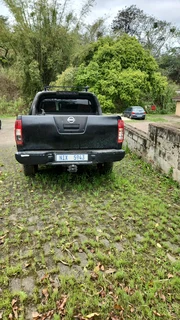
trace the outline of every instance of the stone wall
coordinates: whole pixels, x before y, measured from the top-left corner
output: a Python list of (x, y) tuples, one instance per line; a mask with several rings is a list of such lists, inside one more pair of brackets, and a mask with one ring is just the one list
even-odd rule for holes
[(135, 153), (140, 156), (146, 161), (152, 163), (152, 165), (156, 167), (161, 169), (164, 173), (169, 174), (171, 173), (174, 180), (180, 182), (180, 128), (173, 127), (168, 125), (151, 123), (149, 126), (148, 134), (126, 123), (125, 124), (125, 138), (124, 145), (128, 145), (128, 148)]

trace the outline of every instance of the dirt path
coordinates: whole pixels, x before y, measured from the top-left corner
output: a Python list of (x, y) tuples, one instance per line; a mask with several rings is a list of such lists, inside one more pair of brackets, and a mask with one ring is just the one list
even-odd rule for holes
[(15, 118), (11, 118), (9, 119), (2, 119), (2, 124), (0, 132), (0, 146), (15, 145), (14, 134), (14, 126)]

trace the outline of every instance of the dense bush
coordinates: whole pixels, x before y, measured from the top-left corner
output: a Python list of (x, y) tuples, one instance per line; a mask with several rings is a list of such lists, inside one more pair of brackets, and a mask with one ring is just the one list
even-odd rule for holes
[(137, 40), (134, 38), (125, 35), (115, 40), (109, 37), (101, 39), (91, 45), (88, 50), (81, 59), (82, 63), (75, 69), (67, 69), (63, 74), (58, 77), (56, 84), (74, 84), (78, 87), (82, 87), (88, 85), (93, 92), (98, 96), (104, 112), (122, 112), (127, 106), (140, 104), (144, 106), (148, 100), (148, 102), (157, 104), (162, 109), (167, 101), (168, 82), (166, 77), (162, 76), (158, 71), (158, 66), (155, 60), (148, 51), (144, 50)]
[(7, 100), (6, 97), (1, 97), (0, 100), (0, 115), (13, 116), (15, 116), (19, 114), (27, 114), (29, 109), (27, 105), (25, 103), (22, 98), (18, 98), (15, 100)]

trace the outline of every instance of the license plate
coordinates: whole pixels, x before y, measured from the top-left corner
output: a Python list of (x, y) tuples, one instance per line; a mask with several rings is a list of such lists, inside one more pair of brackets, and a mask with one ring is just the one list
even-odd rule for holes
[(88, 161), (88, 155), (86, 154), (57, 154), (56, 157), (56, 161), (61, 162), (71, 162), (69, 161), (76, 162), (76, 161), (79, 162)]

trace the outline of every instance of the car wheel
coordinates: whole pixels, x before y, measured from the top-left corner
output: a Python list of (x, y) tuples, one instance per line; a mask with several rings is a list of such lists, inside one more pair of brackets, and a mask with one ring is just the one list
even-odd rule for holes
[(31, 176), (35, 175), (38, 169), (38, 166), (36, 165), (23, 165), (24, 175), (27, 176)]
[(113, 162), (109, 162), (107, 163), (101, 163), (97, 165), (98, 170), (100, 174), (104, 174), (111, 173), (113, 169)]

